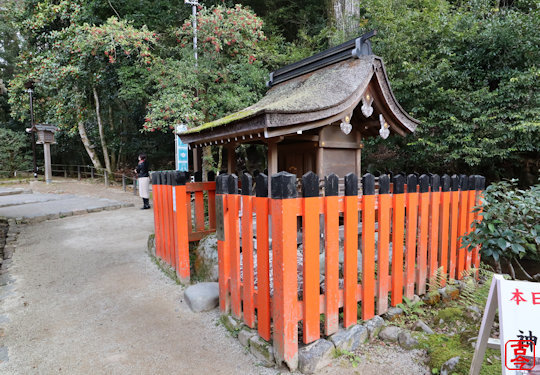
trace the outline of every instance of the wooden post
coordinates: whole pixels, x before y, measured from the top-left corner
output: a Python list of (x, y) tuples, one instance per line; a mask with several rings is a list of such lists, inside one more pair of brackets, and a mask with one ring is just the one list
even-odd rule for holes
[(256, 196), (255, 201), (257, 241), (257, 261), (258, 295), (257, 306), (258, 328), (259, 335), (268, 342), (271, 338), (270, 321), (271, 316), (270, 303), (270, 278), (269, 255), (269, 235), (268, 178), (264, 173), (260, 173), (256, 178)]
[(446, 174), (441, 177), (441, 204), (440, 213), (441, 211), (440, 228), (439, 232), (440, 234), (440, 263), (444, 277), (442, 287), (446, 284), (447, 275), (449, 271), (448, 265), (449, 233), (450, 206), (451, 194), (450, 189), (451, 183), (451, 179), (449, 175)]
[[(466, 229), (465, 233), (470, 233), (472, 230), (472, 225), (474, 221), (475, 215), (473, 211), (474, 207), (476, 204), (476, 184), (477, 176), (472, 174), (469, 178), (468, 189), (467, 193), (468, 197), (468, 203), (466, 225)], [(471, 265), (471, 262), (474, 267), (474, 262), (472, 262), (473, 248), (467, 247), (465, 250), (465, 269), (470, 271)]]
[(406, 241), (405, 268), (405, 295), (408, 299), (412, 299), (414, 294), (416, 266), (417, 225), (418, 215), (418, 204), (417, 177), (413, 174), (407, 175), (407, 218)]
[(80, 165), (77, 165), (77, 177), (80, 182), (81, 179), (81, 174)]
[(253, 207), (252, 188), (253, 180), (251, 174), (245, 173), (242, 176), (242, 243), (243, 265), (243, 313), (244, 321), (249, 328), (254, 328), (255, 322), (254, 280), (253, 236)]
[(219, 294), (220, 310), (223, 314), (229, 312), (230, 308), (230, 260), (228, 238), (229, 240), (228, 227), (229, 223), (227, 205), (228, 199), (225, 197), (228, 192), (228, 174), (222, 174), (217, 176), (216, 185), (216, 230), (218, 250)]
[(303, 213), (302, 217), (303, 227), (303, 296), (304, 311), (303, 320), (304, 324), (303, 328), (303, 339), (306, 344), (316, 340), (320, 338), (320, 322), (319, 299), (320, 292), (319, 261), (319, 248), (320, 244), (319, 219), (320, 202), (319, 193), (319, 177), (311, 171), (302, 176)]
[(380, 315), (386, 312), (388, 308), (389, 274), (389, 245), (391, 222), (391, 208), (392, 198), (390, 194), (390, 179), (388, 175), (380, 175), (379, 180), (378, 211), (378, 273), (378, 289), (377, 298), (378, 306), (377, 313)]
[(228, 177), (228, 190), (227, 201), (229, 220), (228, 219), (229, 231), (228, 230), (229, 236), (228, 241), (229, 246), (228, 250), (231, 262), (230, 264), (231, 268), (230, 271), (231, 279), (230, 283), (231, 291), (231, 303), (232, 313), (236, 318), (240, 319), (242, 316), (241, 302), (242, 298), (241, 293), (240, 266), (240, 252), (239, 229), (238, 225), (239, 219), (239, 210), (238, 179), (235, 174), (230, 174)]
[(51, 160), (50, 147), (50, 143), (43, 143), (44, 151), (44, 160), (45, 178), (46, 184), (50, 184), (52, 181), (52, 171)]
[(199, 160), (199, 155), (201, 152), (199, 148), (200, 147), (193, 147), (192, 149), (193, 167), (193, 171), (197, 171), (201, 170), (201, 164)]
[(403, 259), (404, 237), (405, 203), (404, 185), (405, 179), (404, 175), (398, 174), (393, 177), (393, 189), (392, 204), (393, 208), (392, 231), (392, 252), (391, 301), (392, 306), (402, 303), (403, 289)]
[(137, 180), (135, 177), (133, 180), (133, 195), (137, 195)]
[(162, 172), (154, 172), (152, 175), (153, 197), (154, 199), (154, 215), (155, 233), (155, 237), (156, 257), (162, 258), (163, 246), (163, 219), (161, 205), (161, 178)]
[(109, 178), (108, 171), (106, 170), (104, 170), (104, 181), (105, 187), (109, 187)]
[(441, 195), (440, 190), (440, 179), (439, 175), (435, 174), (430, 176), (431, 188), (430, 213), (428, 253), (429, 277), (431, 280), (436, 274), (438, 267), (439, 269), (438, 262), (439, 258), (438, 254), (439, 248), (439, 228), (440, 206), (440, 199)]
[(227, 147), (227, 164), (228, 174), (232, 174), (236, 173), (236, 154), (235, 150), (236, 148), (236, 144), (231, 142), (232, 143), (227, 144), (226, 149)]
[(189, 240), (188, 239), (188, 219), (186, 205), (188, 204), (187, 199), (186, 186), (187, 176), (185, 172), (177, 172), (175, 174), (175, 185), (176, 231), (176, 255), (177, 253), (176, 266), (177, 276), (179, 277), (180, 281), (187, 284), (190, 280)]
[(417, 262), (416, 266), (417, 270), (417, 294), (421, 295), (425, 294), (426, 290), (427, 266), (427, 256), (429, 221), (429, 206), (431, 193), (429, 191), (429, 175), (424, 174), (419, 177), (420, 197), (419, 228), (418, 242), (417, 247)]
[(368, 320), (374, 316), (375, 294), (375, 194), (375, 179), (372, 174), (368, 173), (363, 176), (362, 181), (363, 194), (362, 199), (362, 320)]
[(325, 308), (325, 334), (329, 335), (338, 331), (339, 327), (339, 208), (339, 199), (338, 195), (339, 187), (339, 177), (335, 174), (331, 174), (325, 178), (325, 213), (324, 217), (325, 221), (325, 297), (326, 301)]
[(458, 280), (463, 278), (463, 271), (465, 271), (466, 261), (466, 249), (462, 248), (462, 242), (461, 237), (467, 233), (468, 205), (468, 175), (460, 175), (459, 180), (460, 198), (459, 203), (458, 244), (458, 252), (457, 275)]
[[(481, 203), (483, 191), (485, 188), (485, 177), (479, 175), (476, 180), (476, 184), (475, 188), (477, 193), (476, 196), (476, 203), (477, 205)], [(478, 244), (473, 251), (473, 255), (474, 267), (478, 270), (480, 266), (480, 247)], [(481, 209), (476, 214), (475, 218), (478, 222), (482, 221), (483, 216), (481, 214)]]
[(358, 175), (362, 174), (361, 173), (361, 164), (362, 140), (362, 136), (360, 132), (361, 131), (356, 131), (356, 141), (360, 146), (356, 149), (355, 154), (356, 161), (355, 166), (356, 168), (355, 173)]
[(344, 278), (344, 305), (343, 309), (344, 319), (343, 324), (345, 328), (357, 323), (357, 306), (356, 293), (358, 281), (358, 267), (357, 263), (358, 253), (358, 178), (355, 173), (350, 173), (345, 176), (344, 228), (344, 264), (343, 268)]
[(297, 255), (296, 247), (297, 243), (296, 236), (297, 219), (296, 212), (297, 206), (296, 195), (296, 176), (285, 171), (272, 175), (271, 182), (272, 242), (273, 246), (273, 273), (274, 279), (273, 312), (274, 334), (273, 342), (275, 359), (278, 364), (285, 362), (292, 372), (298, 367), (298, 335), (297, 296)]
[[(273, 176), (273, 175), (278, 173), (278, 152), (277, 141), (275, 140), (270, 140), (268, 143), (268, 154), (267, 158), (268, 162), (268, 176)], [(268, 184), (268, 193), (270, 197), (271, 195), (271, 179), (269, 179)]]
[(456, 278), (457, 254), (458, 223), (459, 192), (459, 178), (456, 174), (451, 177), (451, 199), (450, 216), (451, 220), (450, 229), (450, 245), (449, 268), (449, 277), (452, 279)]
[(94, 179), (94, 167), (90, 167), (91, 174), (91, 178)]

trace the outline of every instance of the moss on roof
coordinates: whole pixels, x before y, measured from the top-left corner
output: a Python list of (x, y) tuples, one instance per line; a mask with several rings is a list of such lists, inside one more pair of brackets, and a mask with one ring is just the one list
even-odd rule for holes
[(373, 73), (373, 64), (374, 56), (366, 56), (359, 59), (353, 59), (341, 62), (294, 79), (279, 84), (270, 89), (264, 97), (257, 103), (240, 111), (189, 130), (181, 134), (193, 134), (222, 126), (263, 113), (303, 113), (320, 111), (337, 105), (348, 99)]
[(257, 110), (246, 108), (246, 109), (231, 114), (211, 122), (206, 123), (197, 127), (190, 129), (181, 134), (189, 134), (198, 133), (204, 130), (210, 129), (216, 127), (228, 124), (235, 121), (247, 118), (255, 114)]

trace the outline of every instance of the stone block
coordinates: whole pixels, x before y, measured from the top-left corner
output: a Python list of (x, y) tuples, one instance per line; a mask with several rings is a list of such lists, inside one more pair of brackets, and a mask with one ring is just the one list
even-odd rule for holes
[(414, 323), (413, 328), (414, 331), (419, 331), (424, 332), (428, 334), (433, 334), (434, 332), (426, 323), (421, 320), (419, 320)]
[(457, 366), (459, 364), (460, 358), (461, 357), (457, 356), (452, 358), (447, 361), (441, 366), (441, 370), (440, 374), (443, 375), (448, 375), (452, 374), (454, 370)]
[(351, 351), (355, 350), (359, 345), (364, 343), (367, 340), (368, 334), (366, 327), (359, 325), (354, 325), (348, 328), (340, 330), (336, 333), (329, 337), (329, 339), (334, 345), (338, 349), (344, 350)]
[(263, 365), (267, 367), (273, 367), (275, 364), (274, 357), (274, 353), (272, 345), (264, 340), (258, 335), (255, 335), (249, 339), (249, 343), (250, 351), (261, 363)]
[(401, 308), (395, 307), (391, 307), (383, 316), (383, 318), (389, 321), (393, 321), (403, 315), (403, 311)]
[(384, 341), (393, 342), (398, 342), (398, 335), (401, 333), (402, 329), (396, 326), (390, 326), (383, 328), (379, 333), (379, 338)]
[(370, 341), (371, 340), (377, 337), (380, 331), (384, 324), (384, 320), (379, 316), (375, 316), (375, 317), (365, 322), (365, 328), (366, 326), (368, 333)]
[(301, 372), (305, 374), (312, 374), (331, 363), (333, 352), (335, 348), (333, 343), (324, 339), (320, 339), (300, 349), (298, 353), (298, 367)]
[(416, 348), (418, 345), (418, 341), (414, 338), (412, 336), (410, 332), (406, 331), (403, 331), (398, 334), (398, 342), (401, 347), (405, 349), (410, 350)]
[(244, 346), (249, 346), (249, 341), (251, 338), (252, 337), (256, 335), (256, 333), (247, 328), (242, 328), (238, 333), (238, 339), (240, 343)]
[(243, 324), (239, 321), (229, 315), (222, 315), (221, 320), (226, 329), (232, 333), (236, 333), (237, 332), (242, 328)]
[(216, 307), (219, 303), (219, 288), (218, 283), (212, 282), (206, 282), (193, 285), (189, 287), (185, 290), (184, 295), (186, 301), (191, 310), (195, 312), (199, 312), (211, 310)]

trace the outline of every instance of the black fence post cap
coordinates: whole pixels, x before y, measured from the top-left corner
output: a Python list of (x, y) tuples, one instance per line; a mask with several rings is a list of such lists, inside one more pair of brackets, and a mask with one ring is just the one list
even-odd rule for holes
[(430, 177), (431, 187), (431, 191), (434, 192), (439, 192), (440, 188), (440, 176), (437, 174), (432, 174)]
[(296, 182), (296, 175), (283, 171), (272, 175), (271, 180), (271, 197), (274, 199), (284, 199), (295, 198), (297, 197)]
[(345, 195), (348, 196), (357, 196), (358, 194), (358, 177), (353, 173), (349, 173), (344, 177), (345, 187)]
[(216, 183), (216, 194), (227, 194), (228, 192), (228, 175), (226, 174), (221, 174), (217, 176)]
[(374, 195), (375, 193), (375, 179), (374, 175), (370, 173), (366, 173), (362, 178), (362, 189), (363, 195)]
[(379, 194), (389, 194), (390, 192), (390, 176), (386, 174), (384, 174), (379, 176)]
[(412, 193), (417, 192), (417, 187), (418, 183), (416, 174), (409, 174), (407, 177), (407, 191), (408, 193)]
[(448, 174), (444, 174), (441, 178), (441, 184), (442, 190), (443, 192), (447, 192), (450, 191), (451, 183), (451, 179), (449, 175)]
[(458, 191), (460, 187), (460, 185), (459, 181), (460, 181), (459, 177), (455, 174), (451, 176), (451, 190), (454, 191)]
[(463, 191), (464, 190), (468, 190), (468, 180), (469, 180), (468, 176), (463, 174), (459, 176), (459, 189)]
[(427, 193), (429, 190), (430, 181), (430, 177), (427, 175), (426, 174), (422, 174), (419, 179), (420, 193)]
[(404, 194), (405, 176), (402, 174), (397, 174), (392, 177), (393, 182), (393, 194)]
[(252, 188), (253, 182), (252, 184), (253, 179), (251, 175), (248, 173), (244, 173), (242, 176), (242, 195), (244, 195), (248, 196), (252, 195)]
[(255, 178), (256, 185), (255, 188), (256, 196), (259, 197), (268, 197), (268, 178), (266, 174), (258, 172), (257, 176)]
[(310, 171), (302, 176), (302, 196), (306, 198), (307, 197), (319, 197), (319, 178), (314, 172)]
[(237, 174), (232, 174), (228, 175), (228, 182), (227, 180), (228, 192), (230, 194), (238, 194), (238, 177), (235, 175)]
[(339, 190), (339, 177), (335, 174), (331, 174), (325, 177), (325, 196), (338, 196)]

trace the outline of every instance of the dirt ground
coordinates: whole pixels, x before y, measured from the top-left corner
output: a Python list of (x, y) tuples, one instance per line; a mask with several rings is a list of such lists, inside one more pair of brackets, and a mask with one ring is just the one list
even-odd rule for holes
[[(79, 374), (275, 374), (283, 370), (263, 368), (218, 322), (218, 311), (196, 314), (191, 312), (183, 300), (183, 288), (162, 274), (145, 252), (148, 235), (153, 232), (153, 214), (151, 210), (138, 210), (140, 198), (119, 188), (107, 188), (98, 184), (61, 179), (50, 186), (37, 181), (29, 184), (34, 192), (65, 193), (114, 199), (136, 203), (136, 207), (60, 219), (22, 227), (9, 273), (15, 280), (11, 294), (4, 299), (2, 309), (8, 319), (2, 340), (8, 351), (9, 361), (0, 364), (0, 374), (64, 373)], [(355, 364), (343, 358), (336, 361), (321, 374), (426, 374), (428, 370), (422, 363), (424, 354), (420, 351), (407, 351), (377, 342), (362, 347), (355, 353), (360, 360)], [(28, 183), (19, 185), (28, 188)]]

